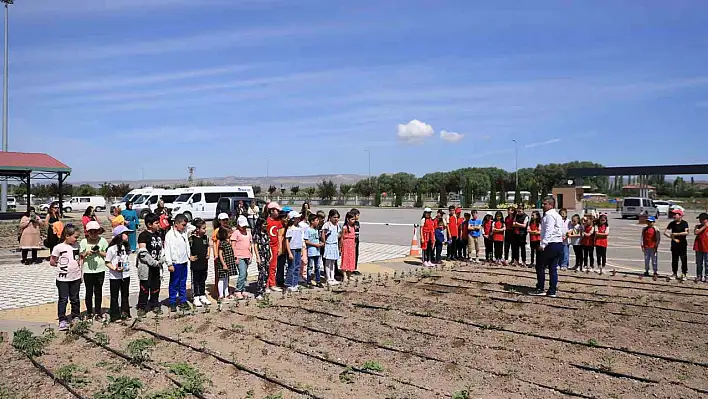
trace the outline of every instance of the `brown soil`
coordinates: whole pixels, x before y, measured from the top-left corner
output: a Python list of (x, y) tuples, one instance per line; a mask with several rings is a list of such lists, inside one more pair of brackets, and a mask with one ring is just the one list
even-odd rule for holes
[[(38, 360), (52, 370), (71, 362), (88, 368), (91, 382), (79, 391), (88, 397), (106, 385), (107, 370), (99, 362), (122, 365), (121, 374), (138, 378), (152, 391), (174, 386), (166, 377), (168, 365), (183, 361), (199, 369), (211, 380), (204, 396), (210, 398), (310, 397), (321, 398), (426, 398), (449, 397), (519, 398), (576, 397), (601, 398), (696, 398), (708, 396), (708, 381), (704, 377), (708, 368), (708, 316), (702, 313), (708, 303), (708, 285), (659, 281), (619, 275), (562, 274), (558, 298), (527, 296), (535, 283), (535, 274), (529, 269), (458, 265), (456, 270), (428, 270), (398, 280), (390, 276), (349, 282), (330, 291), (308, 291), (257, 306), (255, 302), (229, 303), (208, 313), (147, 318), (134, 326), (143, 332), (126, 325), (92, 325), (90, 335), (100, 332), (110, 336), (110, 346), (123, 351), (130, 340), (153, 337), (156, 341), (149, 363), (157, 371), (149, 373), (80, 338), (66, 343), (60, 335)], [(7, 378), (9, 371), (23, 367), (23, 377), (38, 382), (27, 385), (39, 388), (27, 397), (45, 397), (47, 385), (62, 398), (67, 394), (36, 371), (29, 362), (5, 346), (7, 362), (0, 367), (0, 376)]]

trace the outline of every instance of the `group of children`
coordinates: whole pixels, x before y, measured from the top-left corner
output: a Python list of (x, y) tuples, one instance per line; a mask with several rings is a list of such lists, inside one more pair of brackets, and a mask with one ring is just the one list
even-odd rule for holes
[[(326, 219), (323, 212), (311, 213), (307, 204), (301, 213), (270, 202), (265, 215), (257, 219), (252, 230), (246, 216), (240, 214), (233, 223), (225, 213), (218, 216), (211, 241), (208, 234), (205, 220), (195, 219), (190, 224), (184, 215), (178, 215), (166, 226), (161, 223), (161, 216), (155, 213), (147, 214), (144, 220), (145, 229), (138, 235), (136, 252), (130, 245), (129, 234), (137, 233), (122, 223), (115, 223), (110, 243), (100, 235), (103, 230), (97, 220), (88, 221), (84, 227), (84, 238), (79, 241), (79, 229), (70, 223), (63, 226), (60, 243), (52, 248), (50, 264), (57, 267), (56, 283), (59, 295), (58, 308), (59, 328), (66, 331), (70, 321), (80, 317), (79, 291), (82, 281), (86, 287), (86, 317), (90, 319), (117, 321), (131, 318), (128, 299), (132, 268), (136, 266), (139, 282), (137, 312), (142, 318), (148, 311), (161, 312), (160, 288), (165, 268), (169, 273), (169, 309), (174, 313), (178, 307), (189, 307), (186, 288), (188, 272), (192, 273), (192, 301), (195, 306), (207, 306), (211, 304), (206, 294), (206, 284), (209, 260), (213, 258), (217, 278), (216, 291), (219, 300), (246, 299), (246, 284), (248, 266), (255, 260), (259, 272), (256, 295), (259, 300), (268, 292), (282, 291), (281, 285), (291, 292), (297, 291), (302, 278), (308, 288), (323, 287), (320, 275), (324, 265), (327, 285), (338, 284), (334, 274), (339, 270), (346, 279), (356, 272), (358, 260), (359, 234), (359, 210), (353, 209), (346, 214), (344, 226), (339, 226), (339, 211), (332, 209)], [(102, 313), (102, 292), (106, 273), (110, 282), (110, 308), (108, 316)], [(230, 293), (229, 280), (230, 276), (238, 276), (234, 294)], [(71, 304), (70, 318), (66, 317), (67, 303)], [(134, 265), (131, 265), (131, 252), (135, 252)]]

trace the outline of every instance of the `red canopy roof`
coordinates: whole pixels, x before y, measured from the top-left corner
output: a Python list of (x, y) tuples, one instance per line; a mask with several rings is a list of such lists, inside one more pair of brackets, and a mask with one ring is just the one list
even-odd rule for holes
[(65, 172), (70, 174), (71, 168), (54, 158), (44, 153), (0, 152), (0, 172), (5, 171), (27, 171)]

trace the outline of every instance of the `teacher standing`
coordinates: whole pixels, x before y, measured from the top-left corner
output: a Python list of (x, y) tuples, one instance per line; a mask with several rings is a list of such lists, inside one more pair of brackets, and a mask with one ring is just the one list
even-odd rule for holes
[[(551, 297), (556, 297), (557, 293), (558, 273), (558, 267), (561, 262), (563, 255), (563, 222), (562, 218), (555, 208), (555, 201), (554, 197), (550, 196), (543, 200), (542, 206), (544, 211), (541, 227), (541, 239), (539, 256), (542, 261), (538, 262), (536, 266), (537, 278), (536, 290), (530, 295), (540, 296), (545, 295)], [(545, 284), (545, 269), (548, 268), (550, 279), (548, 292), (544, 292)]]
[(121, 212), (121, 214), (125, 221), (125, 225), (129, 230), (127, 235), (128, 235), (130, 247), (132, 252), (135, 252), (137, 248), (137, 230), (139, 226), (139, 220), (137, 212), (133, 208), (133, 203), (129, 201), (130, 202), (126, 202), (126, 209)]

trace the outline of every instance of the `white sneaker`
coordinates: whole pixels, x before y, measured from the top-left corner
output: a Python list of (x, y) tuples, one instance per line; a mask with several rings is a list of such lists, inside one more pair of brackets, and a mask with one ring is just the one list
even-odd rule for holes
[(196, 296), (198, 297), (194, 297), (193, 304), (197, 307), (201, 307), (202, 305), (201, 300), (200, 302), (200, 297)]
[(261, 295), (259, 295), (255, 297), (255, 300), (257, 301), (261, 301), (265, 298)]
[(282, 289), (280, 287), (274, 286), (272, 287), (270, 287), (271, 292), (282, 292)]
[(339, 285), (340, 283), (339, 281), (335, 280), (332, 280), (328, 281), (328, 284), (331, 285)]
[(212, 304), (211, 302), (206, 295), (202, 295), (204, 296), (200, 296), (200, 300), (203, 305), (207, 305), (207, 306)]
[(292, 287), (288, 287), (287, 290), (289, 292), (298, 292), (298, 287), (296, 286)]

